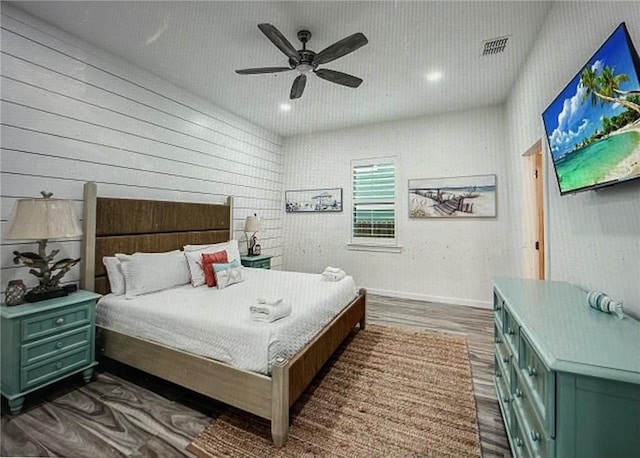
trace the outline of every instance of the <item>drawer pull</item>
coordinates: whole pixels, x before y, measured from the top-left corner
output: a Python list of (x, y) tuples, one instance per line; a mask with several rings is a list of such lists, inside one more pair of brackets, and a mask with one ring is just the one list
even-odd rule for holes
[(503, 398), (503, 402), (506, 404), (508, 404), (511, 400), (508, 396), (504, 396)]
[(503, 360), (504, 363), (508, 363), (509, 361), (509, 357), (504, 357)]
[(58, 362), (56, 365), (56, 366), (57, 369), (61, 369), (63, 367), (63, 363), (62, 362)]
[(516, 441), (516, 445), (517, 447), (521, 447), (523, 446), (523, 442), (521, 438), (517, 437), (519, 438), (516, 438), (515, 443)]
[(63, 347), (64, 343), (63, 341), (58, 341), (56, 344), (56, 348), (58, 348), (58, 349)]
[(530, 434), (531, 440), (535, 442), (540, 441), (541, 437), (539, 433), (535, 431), (531, 431)]
[(503, 308), (499, 305), (497, 305), (495, 309), (497, 311), (501, 311), (502, 309)]
[(529, 366), (527, 366), (527, 372), (530, 377), (534, 377), (537, 376), (537, 369), (533, 367)]
[(57, 319), (56, 318), (55, 323), (56, 325), (60, 325), (64, 323), (65, 319), (61, 317)]
[(515, 396), (519, 398), (522, 398), (523, 397), (523, 393), (520, 389), (516, 389), (515, 392)]
[(501, 341), (500, 337), (495, 337), (495, 343), (502, 343), (502, 339)]
[(495, 375), (497, 378), (501, 378), (502, 376), (502, 375), (498, 370), (497, 372), (496, 370)]
[(515, 330), (511, 328), (508, 328), (507, 333), (509, 335), (513, 335), (515, 334)]

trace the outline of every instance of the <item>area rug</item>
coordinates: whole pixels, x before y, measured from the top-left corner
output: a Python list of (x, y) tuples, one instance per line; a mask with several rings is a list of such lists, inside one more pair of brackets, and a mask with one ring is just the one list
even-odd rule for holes
[(370, 325), (365, 330), (352, 334), (338, 350), (291, 409), (291, 424), (288, 441), (280, 450), (272, 446), (269, 421), (235, 409), (230, 409), (212, 422), (186, 449), (200, 457), (357, 457), (481, 457), (481, 452), (469, 356), (465, 339), (426, 332), (415, 332)]

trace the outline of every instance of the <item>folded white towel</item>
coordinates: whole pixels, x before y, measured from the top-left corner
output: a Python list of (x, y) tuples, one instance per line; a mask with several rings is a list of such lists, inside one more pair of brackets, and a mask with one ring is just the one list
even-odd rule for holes
[(339, 281), (345, 278), (346, 274), (345, 272), (341, 270), (338, 272), (330, 272), (325, 270), (322, 274), (322, 279), (325, 281), (332, 281), (334, 282)]
[(263, 322), (272, 322), (285, 317), (291, 314), (291, 305), (283, 302), (280, 300), (277, 304), (273, 305), (261, 304), (250, 306), (250, 310), (251, 320)]
[(327, 266), (329, 267), (326, 267), (324, 272), (337, 273), (343, 272), (342, 269), (334, 267), (333, 267)]
[(260, 304), (273, 305), (277, 305), (281, 303), (283, 299), (281, 298), (273, 298), (261, 297), (257, 299), (259, 305)]

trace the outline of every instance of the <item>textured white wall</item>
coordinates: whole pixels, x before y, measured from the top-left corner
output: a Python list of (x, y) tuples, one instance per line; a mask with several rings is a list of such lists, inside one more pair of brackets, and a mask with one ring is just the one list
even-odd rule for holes
[[(278, 268), (282, 262), (282, 182), (283, 158), (280, 138), (127, 63), (3, 3), (2, 7), (1, 114), (1, 234), (8, 230), (14, 202), (19, 198), (38, 197), (41, 190), (53, 192), (55, 197), (73, 199), (81, 217), (83, 185), (86, 181), (97, 181), (99, 194), (105, 196), (194, 201), (221, 202), (230, 194), (235, 198), (234, 227), (237, 238), (243, 240), (244, 217), (257, 212), (263, 219), (263, 230), (260, 236), (263, 252), (274, 255), (273, 265)], [(25, 268), (13, 265), (13, 250), (34, 251), (37, 245), (2, 238), (0, 291), (13, 278), (23, 278), (31, 287), (38, 282)], [(61, 256), (79, 257), (81, 244), (79, 239), (50, 243), (50, 247), (61, 249)], [(78, 265), (64, 277), (67, 282), (79, 280)]]
[[(518, 274), (520, 265), (514, 260), (511, 230), (513, 223), (510, 192), (506, 184), (510, 169), (506, 147), (503, 110), (500, 106), (483, 109), (327, 132), (285, 139), (285, 189), (310, 189), (326, 187), (343, 187), (344, 212), (328, 214), (284, 214), (284, 269), (320, 272), (328, 265), (341, 267), (353, 275), (358, 284), (372, 291), (403, 297), (485, 306), (491, 301), (492, 278), (497, 275)], [(350, 185), (350, 161), (354, 159), (383, 156), (397, 156), (398, 226), (400, 242), (404, 247), (401, 253), (354, 251), (346, 249), (350, 239), (350, 208), (352, 200)], [(498, 218), (480, 219), (408, 219), (408, 179), (420, 178), (475, 175), (497, 174)]]
[[(548, 278), (570, 282), (586, 289), (597, 289), (625, 302), (625, 308), (640, 316), (640, 181), (628, 182), (609, 188), (567, 196), (560, 196), (546, 148), (545, 140), (547, 219), (547, 250)], [(540, 114), (588, 60), (620, 22), (625, 21), (636, 47), (640, 47), (640, 9), (637, 2), (556, 2), (540, 32), (539, 37), (528, 60), (511, 92), (507, 105), (507, 115), (509, 138), (509, 154), (513, 156), (514, 176), (522, 174), (522, 162), (518, 156), (544, 134)], [(514, 187), (514, 198), (522, 199), (521, 188)], [(529, 245), (523, 234), (520, 245), (524, 247)], [(514, 221), (521, 221), (522, 215), (514, 215)]]

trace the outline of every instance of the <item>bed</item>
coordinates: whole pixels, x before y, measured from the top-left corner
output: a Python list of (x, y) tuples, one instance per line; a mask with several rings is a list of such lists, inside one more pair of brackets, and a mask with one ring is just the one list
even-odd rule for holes
[[(280, 448), (287, 440), (289, 425), (289, 408), (298, 398), (330, 356), (355, 327), (365, 328), (366, 290), (360, 289), (355, 297), (337, 309), (337, 314), (296, 353), (270, 356), (266, 369), (237, 367), (231, 363), (196, 354), (121, 330), (99, 326), (99, 352), (107, 357), (139, 369), (271, 421), (272, 440)], [(109, 294), (109, 284), (101, 258), (117, 253), (152, 252), (166, 252), (188, 245), (220, 243), (233, 238), (233, 198), (228, 198), (226, 204), (214, 204), (98, 197), (96, 183), (86, 183), (84, 194), (84, 233), (81, 288), (104, 294)], [(259, 277), (262, 273), (250, 272)], [(308, 301), (315, 299), (309, 294)]]

